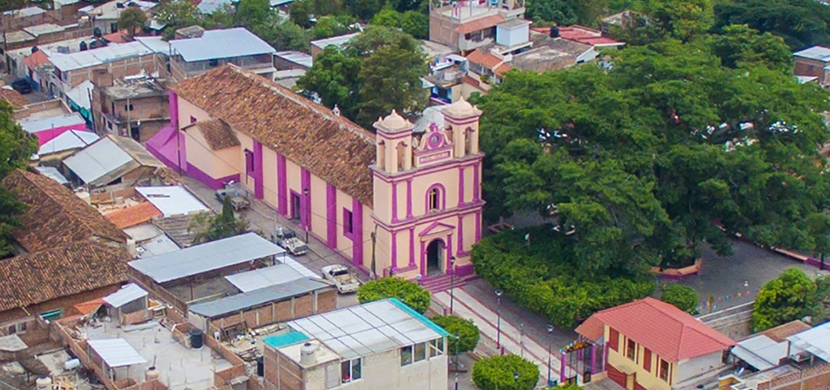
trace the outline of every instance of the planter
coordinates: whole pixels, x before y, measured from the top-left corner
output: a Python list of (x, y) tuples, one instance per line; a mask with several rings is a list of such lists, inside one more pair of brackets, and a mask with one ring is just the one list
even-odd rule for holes
[(668, 279), (681, 280), (688, 276), (693, 275), (699, 274), (702, 267), (703, 258), (699, 258), (695, 260), (694, 264), (686, 267), (680, 268), (676, 268), (664, 269), (661, 271), (659, 267), (652, 267), (651, 271), (656, 274), (660, 277)]

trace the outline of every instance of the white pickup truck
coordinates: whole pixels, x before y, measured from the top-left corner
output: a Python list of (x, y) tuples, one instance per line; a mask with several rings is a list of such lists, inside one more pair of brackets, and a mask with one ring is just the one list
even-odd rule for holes
[(330, 265), (322, 268), (321, 272), (324, 279), (333, 283), (334, 283), (339, 293), (343, 294), (357, 292), (360, 282), (351, 273), (348, 268), (342, 265)]
[(297, 256), (306, 254), (308, 252), (308, 248), (307, 244), (297, 237), (295, 232), (289, 229), (285, 229), (280, 226), (277, 230), (277, 245), (278, 245), (293, 255)]

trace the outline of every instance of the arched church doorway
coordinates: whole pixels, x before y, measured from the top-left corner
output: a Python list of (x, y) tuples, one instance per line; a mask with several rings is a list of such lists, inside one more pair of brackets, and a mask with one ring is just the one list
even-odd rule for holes
[(427, 251), (427, 275), (438, 274), (442, 272), (442, 264), (444, 264), (445, 245), (443, 241), (439, 239), (435, 239), (428, 244)]

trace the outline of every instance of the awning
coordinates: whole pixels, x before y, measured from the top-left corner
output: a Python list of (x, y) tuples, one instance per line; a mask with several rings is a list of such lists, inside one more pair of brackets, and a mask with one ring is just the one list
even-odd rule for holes
[(116, 308), (144, 297), (148, 295), (148, 293), (140, 287), (131, 283), (125, 286), (124, 286), (118, 291), (105, 297), (104, 302), (110, 306)]
[(91, 349), (95, 351), (97, 355), (101, 357), (107, 366), (114, 368), (148, 363), (125, 339), (119, 338), (117, 339), (108, 339), (88, 340), (88, 344)]

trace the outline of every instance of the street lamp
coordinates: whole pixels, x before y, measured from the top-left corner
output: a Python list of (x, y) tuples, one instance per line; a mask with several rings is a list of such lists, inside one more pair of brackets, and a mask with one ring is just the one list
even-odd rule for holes
[(305, 232), (306, 233), (305, 237), (305, 241), (308, 246), (309, 238), (309, 228), (308, 228), (310, 221), (310, 208), (311, 206), (309, 200), (309, 189), (304, 187), (303, 192), (305, 200), (306, 210), (306, 220), (304, 224)]
[(551, 338), (554, 327), (553, 325), (549, 324), (546, 329), (548, 333), (549, 337), (549, 346), (548, 369), (548, 387), (553, 387), (552, 376), (552, 361), (551, 363), (552, 357), (552, 338)]
[(451, 269), (451, 286), (450, 293), (451, 291), (450, 308), (450, 314), (454, 313), (453, 312), (454, 294), (454, 285), (455, 263), (456, 259), (453, 255), (450, 259)]
[(501, 348), (500, 341), (500, 297), (502, 296), (503, 292), (502, 290), (498, 289), (497, 288), (494, 292), (497, 297), (497, 348)]
[(457, 390), (458, 390), (458, 374), (456, 371), (455, 376), (455, 385), (454, 389)]

